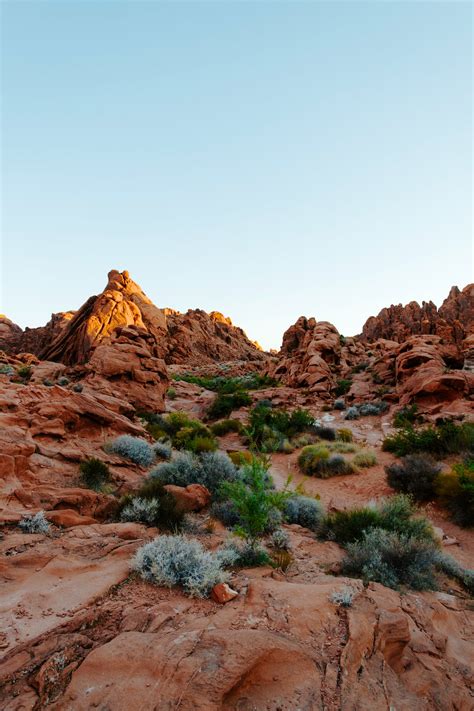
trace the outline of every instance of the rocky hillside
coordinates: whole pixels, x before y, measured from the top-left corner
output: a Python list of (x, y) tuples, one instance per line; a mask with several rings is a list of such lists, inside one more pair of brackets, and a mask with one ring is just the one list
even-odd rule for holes
[[(0, 389), (0, 533), (2, 598), (0, 605), (0, 707), (6, 711), (77, 710), (283, 711), (322, 710), (472, 711), (474, 698), (474, 533), (469, 488), (455, 489), (472, 475), (473, 377), (466, 345), (472, 342), (472, 288), (452, 291), (431, 331), (410, 333), (406, 313), (399, 324), (392, 306), (358, 338), (343, 338), (332, 324), (302, 317), (286, 331), (279, 355), (266, 355), (223, 315), (194, 310), (184, 314), (156, 308), (126, 272), (112, 271), (104, 292), (89, 299), (78, 311), (55, 315), (44, 328), (21, 330), (5, 318), (1, 322)], [(450, 419), (442, 449), (422, 450), (421, 459), (406, 463), (410, 487), (421, 477), (419, 509), (393, 496), (398, 490), (387, 472), (406, 465), (385, 443), (397, 435), (396, 418), (404, 405), (417, 404), (415, 424), (423, 433), (431, 421)], [(202, 597), (190, 595), (160, 568), (165, 558), (143, 554), (141, 568), (133, 557), (146, 543), (163, 541), (171, 535), (170, 546), (189, 546), (170, 556), (165, 572), (194, 568), (190, 582)], [(238, 509), (223, 480), (247, 491), (251, 505)], [(252, 542), (236, 559), (236, 521)], [(449, 486), (452, 510), (438, 492), (439, 480)], [(225, 584), (211, 578), (226, 559)], [(245, 511), (263, 516), (245, 530)], [(229, 414), (216, 422), (211, 410), (218, 404)], [(437, 427), (429, 435), (439, 444)]]

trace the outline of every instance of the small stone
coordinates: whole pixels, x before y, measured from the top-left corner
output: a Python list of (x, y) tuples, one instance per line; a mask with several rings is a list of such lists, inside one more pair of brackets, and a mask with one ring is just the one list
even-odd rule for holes
[(224, 604), (237, 597), (239, 593), (231, 588), (227, 583), (220, 583), (215, 585), (211, 592), (211, 596), (214, 601), (221, 604)]

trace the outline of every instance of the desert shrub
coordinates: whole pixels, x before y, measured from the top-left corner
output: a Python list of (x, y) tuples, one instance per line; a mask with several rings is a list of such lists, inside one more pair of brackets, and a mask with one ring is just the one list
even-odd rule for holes
[(299, 435), (292, 439), (292, 443), (295, 448), (301, 448), (313, 444), (319, 440), (316, 435), (309, 433), (305, 434)]
[(203, 484), (212, 494), (216, 494), (221, 484), (225, 481), (235, 481), (238, 477), (238, 470), (227, 455), (221, 452), (212, 452), (196, 456), (189, 453), (182, 453), (171, 461), (160, 464), (150, 472), (150, 478), (156, 478), (166, 484), (172, 484), (185, 487), (193, 483)]
[(369, 468), (377, 464), (377, 457), (374, 451), (370, 450), (360, 451), (354, 458), (353, 461), (354, 466), (365, 468)]
[(24, 366), (20, 366), (16, 369), (16, 373), (18, 377), (25, 381), (31, 380), (30, 379), (32, 375), (32, 367), (29, 365), (22, 365)]
[(369, 362), (362, 362), (360, 363), (355, 365), (352, 369), (352, 373), (356, 374), (364, 371), (368, 368), (369, 364)]
[(330, 441), (334, 441), (336, 438), (336, 429), (326, 426), (316, 426), (312, 428), (312, 432), (318, 437), (325, 440)]
[(220, 500), (212, 503), (210, 510), (210, 515), (214, 518), (222, 522), (226, 527), (231, 528), (241, 524), (241, 519), (234, 503), (229, 500)]
[(457, 580), (466, 588), (471, 595), (474, 595), (474, 570), (467, 569), (460, 565), (453, 557), (446, 554), (438, 550), (436, 558), (436, 568), (448, 576)]
[(279, 451), (282, 442), (287, 438), (293, 437), (311, 428), (314, 423), (314, 418), (307, 410), (301, 409), (297, 409), (290, 413), (283, 410), (277, 410), (260, 401), (251, 411), (249, 419), (248, 430), (249, 437), (254, 446), (258, 448), (266, 447), (266, 451)]
[(226, 419), (217, 422), (212, 425), (210, 429), (214, 435), (219, 436), (223, 436), (231, 432), (239, 433), (242, 431), (243, 427), (242, 423), (238, 420), (234, 419)]
[(38, 511), (37, 513), (31, 516), (26, 514), (18, 524), (24, 533), (35, 534), (48, 534), (50, 531), (50, 524), (45, 517), (44, 511)]
[(288, 523), (294, 523), (302, 526), (314, 532), (318, 530), (324, 518), (324, 511), (322, 505), (319, 500), (301, 495), (293, 495), (285, 501), (283, 512), (285, 518)]
[(282, 528), (278, 528), (271, 534), (269, 543), (272, 548), (283, 550), (289, 550), (291, 546), (289, 534)]
[(319, 445), (311, 445), (304, 448), (300, 454), (298, 459), (298, 463), (300, 467), (305, 474), (322, 478), (327, 478), (333, 476), (354, 473), (354, 467), (341, 454), (331, 454), (329, 448)]
[(248, 451), (234, 451), (227, 453), (232, 462), (236, 467), (240, 467), (251, 462), (253, 455)]
[(468, 527), (474, 526), (474, 459), (468, 457), (464, 462), (454, 465), (451, 472), (439, 475), (435, 487), (436, 493), (439, 497), (441, 502), (449, 511), (454, 521), (460, 525)]
[(159, 510), (160, 504), (158, 499), (154, 498), (146, 499), (139, 497), (132, 497), (129, 501), (123, 508), (120, 515), (120, 520), (127, 522), (141, 522), (151, 526), (155, 525), (159, 517)]
[(240, 524), (235, 529), (235, 533), (245, 539), (250, 546), (255, 547), (259, 538), (265, 534), (272, 525), (272, 516), (275, 509), (282, 510), (286, 498), (290, 495), (285, 491), (279, 491), (269, 488), (269, 477), (266, 466), (261, 460), (254, 458), (250, 464), (246, 465), (241, 469), (242, 477), (237, 480), (224, 482), (221, 487), (222, 497), (231, 500), (241, 520)]
[(169, 387), (166, 393), (167, 398), (171, 399), (172, 400), (176, 399), (177, 393), (176, 394), (176, 389), (172, 387)]
[(352, 379), (340, 379), (337, 383), (336, 387), (335, 387), (334, 391), (336, 398), (346, 394), (350, 389), (352, 385)]
[(215, 585), (226, 580), (227, 576), (219, 559), (212, 553), (204, 549), (202, 545), (196, 540), (187, 538), (181, 535), (172, 536), (167, 535), (159, 537), (139, 548), (134, 557), (132, 567), (146, 580), (161, 586), (171, 587), (179, 585), (191, 596), (200, 597), (206, 597)]
[(43, 385), (45, 385), (47, 387), (52, 387), (54, 386), (54, 382), (50, 379), (46, 378), (43, 381)]
[(424, 428), (416, 429), (412, 427), (402, 429), (393, 435), (389, 436), (384, 439), (382, 448), (398, 456), (425, 452), (442, 457), (451, 454), (474, 451), (474, 423), (463, 423), (458, 425), (453, 422), (443, 422), (435, 427), (431, 426)]
[(166, 460), (170, 460), (172, 453), (172, 449), (170, 445), (163, 442), (157, 441), (152, 446), (153, 451), (156, 457)]
[(418, 413), (418, 408), (416, 404), (412, 404), (412, 405), (401, 408), (395, 415), (393, 419), (393, 425), (397, 428), (402, 429), (413, 426), (419, 418)]
[(340, 591), (336, 591), (331, 594), (330, 599), (333, 603), (341, 607), (347, 608), (352, 606), (353, 601), (354, 597), (356, 591), (352, 587), (344, 586)]
[(360, 417), (358, 408), (354, 406), (350, 406), (347, 410), (345, 414), (344, 419), (348, 420), (352, 420), (357, 419)]
[(385, 530), (408, 535), (414, 538), (433, 541), (433, 533), (432, 528), (428, 521), (423, 517), (416, 516), (416, 509), (408, 496), (398, 495), (383, 500), (376, 506), (365, 507), (331, 513), (322, 521), (321, 532), (322, 537), (333, 540), (343, 545), (362, 539), (365, 532), (374, 528), (381, 528)]
[(352, 430), (351, 430), (347, 428), (342, 428), (337, 430), (337, 435), (336, 433), (337, 440), (339, 440), (343, 442), (347, 442), (349, 443), (353, 441), (353, 435)]
[(337, 441), (327, 445), (329, 449), (333, 452), (335, 452), (344, 454), (349, 453), (353, 453), (357, 451), (357, 446), (351, 443), (341, 441)]
[(173, 376), (173, 380), (190, 382), (206, 389), (225, 394), (231, 394), (237, 391), (244, 390), (255, 390), (274, 386), (278, 385), (278, 381), (266, 375), (262, 375), (257, 373), (250, 373), (243, 376), (230, 377), (222, 376), (209, 377), (197, 376), (186, 373)]
[[(140, 499), (146, 501), (155, 501), (159, 503), (158, 507), (148, 508), (148, 516), (144, 523), (166, 529), (173, 530), (180, 528), (184, 515), (182, 510), (180, 509), (174, 496), (166, 490), (162, 482), (155, 478), (147, 478), (135, 493), (136, 494), (123, 497), (119, 505), (119, 512), (120, 516), (124, 509), (131, 504), (134, 499)], [(151, 516), (152, 510), (155, 515), (153, 519)]]
[(394, 489), (403, 493), (412, 495), (415, 500), (422, 501), (430, 500), (434, 497), (436, 481), (441, 470), (441, 466), (437, 463), (428, 455), (418, 454), (408, 455), (399, 462), (395, 462), (390, 465), (385, 467), (388, 483)]
[(395, 589), (405, 586), (418, 590), (433, 589), (437, 588), (436, 575), (437, 548), (432, 541), (421, 540), (402, 533), (392, 532), (377, 528), (373, 528), (364, 532), (361, 539), (347, 545), (347, 555), (343, 562), (342, 569), (345, 574), (361, 577), (365, 582), (374, 581)]
[(15, 371), (13, 367), (11, 365), (7, 364), (0, 364), (0, 374), (6, 375), (9, 376), (13, 375)]
[(359, 414), (362, 416), (377, 415), (381, 414), (385, 412), (389, 409), (389, 405), (384, 401), (376, 401), (371, 403), (365, 403), (358, 406)]
[(110, 474), (108, 466), (102, 461), (96, 458), (90, 458), (80, 463), (79, 468), (81, 480), (84, 485), (89, 488), (95, 490), (100, 490), (103, 485), (110, 481)]
[(155, 460), (154, 450), (146, 440), (128, 435), (121, 435), (108, 444), (108, 448), (111, 452), (131, 461), (140, 466), (145, 467), (151, 466)]
[(333, 408), (337, 410), (342, 411), (345, 409), (345, 401), (342, 399), (336, 399), (333, 404)]
[(80, 383), (78, 383), (74, 385), (72, 389), (73, 389), (74, 393), (75, 392), (81, 393), (83, 390), (83, 385)]
[(219, 561), (221, 561), (223, 567), (229, 567), (234, 566), (242, 568), (249, 568), (267, 565), (272, 561), (267, 551), (261, 546), (257, 545), (252, 545), (246, 542), (229, 541), (222, 548), (217, 551), (216, 556)]
[(69, 380), (67, 377), (63, 376), (61, 377), (59, 377), (57, 383), (59, 384), (57, 385), (63, 386), (63, 387), (68, 385), (70, 381)]
[(233, 411), (251, 404), (252, 400), (247, 391), (243, 390), (236, 390), (235, 392), (227, 394), (222, 392), (218, 393), (215, 399), (207, 411), (207, 417), (212, 420), (222, 418), (227, 418)]

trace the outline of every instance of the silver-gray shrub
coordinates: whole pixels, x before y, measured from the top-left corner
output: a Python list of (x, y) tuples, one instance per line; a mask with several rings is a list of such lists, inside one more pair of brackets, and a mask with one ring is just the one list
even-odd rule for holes
[(474, 594), (474, 570), (465, 568), (458, 563), (453, 557), (438, 550), (435, 560), (436, 567), (446, 575), (455, 579), (462, 583), (471, 594)]
[(223, 568), (223, 561), (217, 555), (205, 550), (199, 541), (180, 535), (165, 535), (157, 538), (138, 549), (132, 561), (132, 568), (138, 572), (145, 580), (166, 587), (181, 586), (186, 593), (194, 597), (206, 597), (215, 585), (228, 580), (228, 575)]
[(348, 420), (352, 420), (357, 419), (360, 417), (358, 408), (354, 406), (350, 406), (347, 410), (345, 414), (344, 419)]
[(227, 455), (221, 452), (213, 452), (205, 453), (199, 456), (184, 452), (171, 461), (159, 465), (150, 472), (150, 476), (159, 478), (165, 484), (172, 484), (184, 487), (194, 483), (203, 484), (212, 494), (216, 494), (221, 484), (225, 481), (233, 481), (240, 477), (238, 470)]
[(281, 528), (277, 528), (271, 535), (269, 543), (274, 548), (282, 550), (290, 550), (291, 546), (290, 538), (288, 534), (285, 530)]
[(155, 456), (164, 460), (170, 460), (172, 453), (172, 449), (170, 445), (164, 442), (156, 441), (152, 446)]
[(154, 525), (157, 518), (160, 505), (159, 500), (155, 498), (145, 499), (138, 497), (134, 497), (123, 509), (120, 515), (121, 520), (125, 522), (140, 522), (149, 525)]
[(28, 515), (21, 520), (18, 525), (25, 533), (36, 534), (48, 534), (50, 531), (50, 524), (45, 517), (44, 511), (40, 511), (32, 516)]
[(322, 504), (317, 500), (313, 498), (300, 495), (296, 495), (291, 497), (285, 502), (284, 515), (287, 522), (298, 524), (313, 531), (317, 531), (322, 523), (324, 516), (324, 510)]
[(331, 594), (330, 599), (333, 603), (341, 607), (351, 607), (352, 605), (355, 594), (354, 588), (348, 586), (344, 586), (340, 591), (336, 591)]
[(155, 460), (155, 454), (151, 445), (146, 440), (128, 435), (121, 435), (108, 444), (108, 448), (111, 452), (127, 459), (142, 467), (147, 467), (152, 465)]

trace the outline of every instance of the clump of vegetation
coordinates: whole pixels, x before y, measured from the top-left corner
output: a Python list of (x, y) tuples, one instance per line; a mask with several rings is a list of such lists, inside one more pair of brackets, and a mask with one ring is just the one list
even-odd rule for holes
[(342, 411), (345, 409), (345, 403), (344, 399), (336, 399), (333, 404), (333, 408), (337, 410)]
[(364, 371), (368, 368), (369, 364), (369, 362), (362, 362), (360, 363), (355, 365), (352, 369), (352, 373), (356, 374)]
[(342, 590), (333, 592), (330, 598), (331, 602), (341, 607), (347, 608), (352, 606), (353, 600), (356, 592), (353, 588), (348, 586), (343, 586)]
[(59, 377), (57, 381), (58, 385), (59, 385), (63, 387), (67, 386), (70, 383), (69, 378), (62, 376), (63, 377)]
[(349, 420), (351, 420), (358, 419), (360, 416), (358, 408), (354, 406), (352, 406), (348, 408), (344, 417), (344, 419)]
[(406, 494), (410, 494), (415, 500), (422, 501), (434, 499), (436, 482), (441, 470), (441, 466), (432, 459), (429, 455), (419, 454), (413, 455), (408, 455), (399, 462), (395, 462), (385, 468), (389, 485), (396, 490)]
[(395, 589), (405, 586), (418, 590), (434, 589), (437, 587), (436, 576), (437, 548), (433, 542), (412, 537), (404, 533), (393, 532), (378, 528), (373, 528), (364, 532), (361, 539), (347, 545), (347, 555), (343, 562), (342, 569), (345, 574), (360, 577), (366, 582), (374, 581)]
[(372, 403), (365, 403), (357, 406), (360, 416), (378, 415), (386, 412), (389, 408), (388, 403), (384, 401), (376, 401)]
[(224, 419), (213, 424), (210, 428), (213, 434), (217, 436), (224, 436), (232, 432), (240, 434), (244, 429), (243, 425), (239, 420), (235, 419)]
[(325, 440), (330, 441), (334, 441), (336, 438), (336, 429), (326, 426), (316, 425), (312, 428), (312, 432), (318, 437)]
[(416, 429), (412, 427), (402, 429), (393, 435), (386, 437), (383, 442), (383, 449), (399, 456), (424, 452), (437, 456), (442, 457), (452, 454), (467, 452), (474, 452), (474, 423), (463, 423), (458, 425), (450, 421), (443, 421), (439, 425)]
[(326, 478), (338, 475), (354, 473), (354, 467), (341, 454), (331, 454), (329, 448), (321, 445), (311, 445), (302, 449), (298, 459), (298, 465), (305, 474), (322, 478)]
[(140, 466), (145, 467), (151, 466), (155, 460), (155, 455), (152, 446), (146, 440), (128, 435), (121, 435), (108, 444), (109, 451), (131, 461)]
[(395, 415), (393, 419), (393, 424), (395, 428), (401, 429), (405, 429), (413, 426), (419, 419), (418, 411), (418, 407), (416, 404), (412, 404), (412, 405), (401, 408)]
[(236, 467), (240, 467), (251, 462), (253, 455), (248, 451), (234, 451), (227, 453), (232, 462)]
[(237, 390), (231, 393), (227, 393), (219, 392), (207, 412), (207, 417), (212, 420), (229, 417), (233, 411), (251, 404), (252, 400), (250, 396), (246, 390)]
[(15, 371), (13, 367), (11, 365), (2, 363), (1, 365), (0, 363), (0, 374), (9, 376), (13, 375)]
[(188, 595), (196, 597), (206, 597), (215, 585), (227, 580), (228, 576), (224, 570), (222, 563), (216, 555), (204, 549), (202, 545), (195, 539), (189, 539), (181, 535), (165, 535), (157, 538), (141, 547), (134, 556), (132, 567), (146, 580), (165, 587), (181, 586)]
[(183, 522), (184, 512), (179, 508), (174, 496), (167, 491), (161, 481), (148, 478), (142, 485), (135, 494), (123, 497), (119, 505), (119, 516), (121, 520), (140, 522), (168, 530), (176, 530), (180, 528)]
[(346, 394), (350, 389), (352, 385), (352, 379), (340, 379), (337, 383), (334, 391), (336, 398)]
[(423, 540), (433, 540), (433, 530), (427, 519), (416, 515), (417, 511), (410, 497), (403, 495), (397, 495), (381, 501), (377, 505), (336, 512), (327, 515), (321, 525), (321, 536), (327, 539), (333, 540), (342, 545), (354, 542), (362, 539), (366, 531), (377, 528), (406, 535)]
[(232, 502), (240, 518), (240, 522), (234, 529), (235, 533), (245, 539), (246, 543), (253, 548), (257, 546), (259, 538), (272, 528), (272, 519), (275, 511), (282, 511), (285, 501), (289, 497), (289, 493), (285, 491), (277, 491), (271, 487), (272, 481), (268, 474), (267, 467), (260, 459), (254, 458), (251, 463), (242, 467), (240, 477), (233, 481), (225, 481), (220, 488), (222, 498), (226, 498)]
[(35, 534), (48, 534), (50, 531), (50, 524), (45, 517), (45, 512), (41, 510), (32, 516), (28, 515), (24, 516), (18, 525), (24, 533)]
[(270, 546), (278, 550), (290, 550), (291, 546), (290, 538), (288, 534), (283, 528), (278, 528), (271, 534), (269, 542)]
[(319, 500), (305, 496), (296, 494), (289, 497), (285, 502), (283, 511), (286, 521), (291, 524), (298, 524), (314, 532), (318, 531), (324, 519), (324, 510)]
[(83, 390), (83, 385), (80, 383), (78, 383), (74, 385), (72, 389), (73, 389), (74, 392), (81, 393)]
[(43, 379), (43, 385), (45, 385), (47, 387), (53, 387), (54, 385), (53, 381), (51, 379), (47, 378)]
[(349, 453), (353, 453), (357, 451), (356, 445), (348, 442), (337, 441), (327, 445), (330, 450), (334, 452), (345, 454)]
[(141, 417), (147, 421), (147, 430), (155, 439), (162, 440), (169, 439), (173, 447), (183, 450), (184, 449), (197, 453), (216, 451), (218, 444), (216, 438), (210, 429), (200, 421), (192, 418), (184, 412), (173, 412), (166, 416), (156, 415), (152, 413), (141, 413)]
[(151, 445), (156, 458), (157, 457), (164, 460), (169, 460), (172, 455), (172, 449), (170, 445), (164, 442), (158, 441)]
[(224, 547), (217, 551), (216, 556), (222, 563), (223, 567), (228, 567), (235, 566), (241, 568), (252, 568), (270, 564), (271, 560), (267, 551), (261, 545), (251, 545), (246, 542), (229, 541)]
[(457, 580), (466, 588), (472, 596), (474, 593), (474, 570), (467, 569), (460, 565), (453, 557), (446, 554), (441, 551), (438, 551), (436, 559), (436, 565), (439, 570), (448, 576)]
[(248, 436), (254, 448), (263, 452), (281, 451), (288, 453), (294, 450), (289, 439), (304, 432), (310, 431), (314, 426), (314, 418), (307, 410), (297, 409), (290, 413), (275, 409), (265, 402), (260, 402), (251, 410), (247, 430)]
[(377, 457), (374, 451), (370, 450), (365, 450), (356, 454), (353, 460), (353, 464), (358, 467), (367, 468), (374, 467), (377, 463)]
[(469, 457), (462, 462), (454, 465), (451, 472), (440, 474), (436, 482), (435, 488), (436, 492), (439, 497), (441, 502), (449, 511), (454, 521), (460, 525), (468, 527), (474, 526), (474, 459)]
[(97, 458), (88, 458), (80, 463), (79, 468), (81, 480), (85, 487), (98, 491), (106, 484), (110, 481), (110, 472), (108, 467), (104, 462)]
[(166, 393), (166, 397), (169, 399), (173, 400), (176, 399), (177, 396), (176, 389), (172, 387), (169, 387)]
[(16, 373), (19, 378), (25, 382), (29, 381), (32, 375), (32, 367), (29, 365), (21, 365), (23, 366), (19, 366), (16, 370)]
[(221, 393), (228, 394), (243, 390), (256, 390), (270, 387), (274, 387), (278, 385), (278, 381), (266, 375), (262, 375), (257, 373), (250, 373), (243, 376), (229, 377), (222, 376), (208, 377), (195, 376), (191, 374), (174, 375), (173, 380), (190, 382), (206, 389)]
[(185, 487), (190, 484), (197, 483), (204, 485), (213, 495), (217, 494), (222, 483), (236, 481), (239, 477), (238, 470), (227, 455), (221, 452), (203, 453), (198, 456), (188, 453), (182, 453), (170, 462), (163, 463), (152, 469), (149, 475), (151, 479), (157, 479), (164, 484), (172, 484)]
[(337, 439), (343, 442), (347, 442), (349, 443), (353, 441), (353, 435), (352, 430), (351, 430), (347, 428), (342, 428), (337, 430), (337, 436), (336, 434)]

